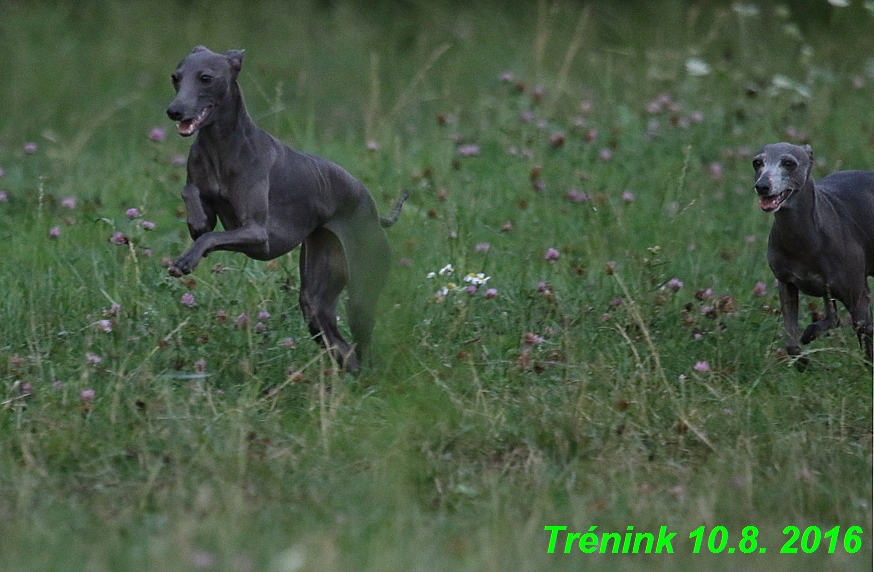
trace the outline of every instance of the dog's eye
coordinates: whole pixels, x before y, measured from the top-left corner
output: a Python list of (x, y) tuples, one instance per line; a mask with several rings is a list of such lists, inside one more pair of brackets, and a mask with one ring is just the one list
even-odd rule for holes
[(763, 161), (760, 159), (754, 159), (752, 164), (755, 170), (756, 169), (757, 170), (762, 168), (763, 166)]
[(200, 77), (201, 84), (207, 85), (210, 84), (212, 80), (212, 76), (205, 74)]
[(792, 170), (798, 165), (793, 161), (788, 159), (784, 159), (781, 163), (782, 167), (788, 170)]

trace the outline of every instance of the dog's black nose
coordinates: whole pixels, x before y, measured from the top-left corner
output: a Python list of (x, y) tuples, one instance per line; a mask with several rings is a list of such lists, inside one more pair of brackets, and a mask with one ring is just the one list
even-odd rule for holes
[(758, 195), (766, 195), (770, 192), (771, 188), (769, 183), (764, 181), (760, 181), (755, 184), (755, 189)]
[(167, 109), (167, 114), (170, 119), (174, 121), (179, 121), (183, 119), (183, 111), (179, 108), (175, 106), (172, 106)]

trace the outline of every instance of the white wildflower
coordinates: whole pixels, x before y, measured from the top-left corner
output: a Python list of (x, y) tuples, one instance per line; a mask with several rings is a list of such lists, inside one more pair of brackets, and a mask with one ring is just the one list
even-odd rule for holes
[(485, 284), (491, 277), (484, 276), (484, 273), (469, 273), (464, 279), (464, 281), (470, 283), (475, 286), (480, 286)]
[(759, 15), (760, 11), (758, 6), (754, 4), (746, 4), (738, 2), (732, 3), (732, 10), (737, 14), (742, 17), (754, 17)]
[(772, 84), (774, 88), (781, 89), (792, 89), (794, 85), (793, 81), (785, 76), (777, 74), (772, 79)]
[(810, 98), (811, 94), (810, 89), (805, 85), (795, 81), (783, 75), (777, 74), (772, 79), (772, 85), (771, 90), (773, 95), (782, 90), (794, 90), (799, 95), (805, 98)]
[(698, 58), (692, 57), (685, 62), (685, 67), (688, 74), (695, 77), (702, 77), (708, 75), (711, 70), (710, 65)]
[(449, 288), (445, 286), (436, 291), (433, 297), (434, 303), (442, 303), (445, 299), (449, 292)]

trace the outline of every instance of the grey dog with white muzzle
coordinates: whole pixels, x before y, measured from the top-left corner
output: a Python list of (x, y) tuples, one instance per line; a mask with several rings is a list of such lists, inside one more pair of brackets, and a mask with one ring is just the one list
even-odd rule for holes
[(799, 146), (786, 143), (767, 144), (754, 158), (755, 186), (763, 211), (775, 214), (774, 222), (769, 236), (768, 255), (769, 264), (778, 281), (781, 309), (785, 326), (787, 351), (794, 355), (800, 354), (798, 335), (798, 311), (799, 291), (811, 296), (823, 297), (825, 304), (825, 317), (809, 325), (800, 338), (801, 345), (810, 343), (822, 333), (840, 324), (834, 299), (843, 303), (850, 312), (853, 328), (864, 348), (869, 361), (874, 361), (872, 342), (874, 335), (870, 291), (867, 278), (874, 275), (874, 172), (860, 171), (840, 171), (827, 176), (815, 183), (811, 175), (813, 152), (810, 146)]

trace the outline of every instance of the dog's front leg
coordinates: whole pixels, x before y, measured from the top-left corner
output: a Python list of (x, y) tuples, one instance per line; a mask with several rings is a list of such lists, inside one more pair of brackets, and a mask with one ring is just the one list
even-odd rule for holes
[[(220, 231), (209, 230), (196, 238), (189, 250), (179, 257), (169, 270), (171, 275), (179, 276), (191, 273), (203, 257), (215, 250), (223, 250), (240, 252), (254, 258), (264, 260), (275, 256), (270, 256), (269, 233), (267, 228), (268, 210), (269, 182), (265, 179), (249, 185), (238, 186), (230, 201), (234, 209), (228, 220), (221, 218), (226, 230)], [(215, 226), (209, 215), (212, 209), (201, 200), (196, 185), (186, 185), (185, 189), (188, 193), (187, 205), (190, 200), (195, 212), (194, 222), (199, 225), (205, 220)]]
[(224, 250), (241, 252), (255, 258), (263, 258), (269, 251), (268, 231), (261, 225), (250, 224), (250, 225), (227, 231), (214, 231), (203, 234), (197, 238), (191, 248), (177, 259), (169, 269), (170, 274), (177, 277), (191, 273), (196, 267), (202, 258), (215, 250)]
[(215, 229), (217, 218), (215, 212), (207, 205), (202, 201), (199, 188), (194, 183), (187, 183), (183, 189), (182, 196), (187, 212), (187, 223), (192, 240), (196, 240), (201, 236)]
[(798, 288), (793, 284), (786, 282), (778, 281), (778, 289), (781, 308), (786, 335), (785, 339), (787, 352), (791, 355), (800, 355), (801, 349), (798, 340), (798, 315), (799, 293)]

